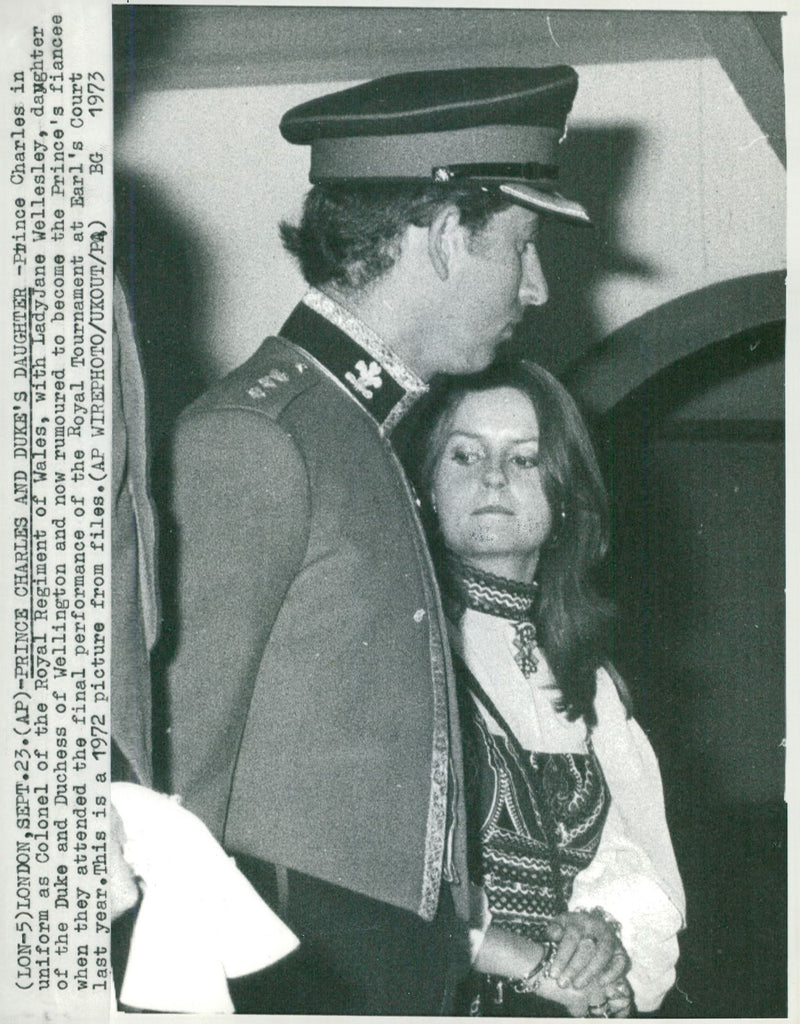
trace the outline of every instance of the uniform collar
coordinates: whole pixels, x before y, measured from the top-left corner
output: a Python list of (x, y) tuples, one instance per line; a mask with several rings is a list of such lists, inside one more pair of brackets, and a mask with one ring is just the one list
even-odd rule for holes
[[(354, 400), (366, 410), (385, 434), (390, 432), (418, 398), (427, 392), (428, 386), (389, 349), (374, 331), (338, 303), (316, 289), (310, 289), (282, 329), (281, 334), (305, 349), (332, 374)], [(309, 311), (323, 318), (325, 330), (317, 321), (312, 330), (308, 321)]]

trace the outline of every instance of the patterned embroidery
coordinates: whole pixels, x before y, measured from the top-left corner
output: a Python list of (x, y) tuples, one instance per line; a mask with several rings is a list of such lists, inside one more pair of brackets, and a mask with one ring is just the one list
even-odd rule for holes
[(471, 565), (450, 551), (444, 553), (442, 566), (443, 586), (449, 598), (461, 605), (485, 613), (512, 620), (527, 619), (536, 597), (538, 586), (536, 582), (527, 584), (496, 575)]
[(428, 386), (393, 353), (369, 327), (323, 293), (313, 288), (303, 297), (303, 303), (327, 319), (355, 341), (359, 345), (383, 367), (404, 390), (418, 396), (427, 392)]
[(526, 679), (536, 672), (538, 666), (536, 629), (530, 618), (538, 587), (537, 582), (527, 584), (505, 578), (474, 567), (448, 550), (444, 555), (441, 570), (445, 603), (456, 608), (455, 618), (460, 617), (461, 610), (468, 607), (483, 613), (506, 619), (513, 622), (515, 633), (513, 641), (515, 649), (513, 657)]
[(472, 871), (482, 879), (492, 917), (502, 927), (532, 938), (541, 939), (550, 920), (567, 909), (575, 876), (592, 861), (599, 843), (611, 799), (591, 745), (587, 754), (526, 753), (505, 737), (491, 733), (473, 701), (465, 731), (465, 758), (468, 814), (474, 825), (480, 823), (477, 849), (472, 850)]
[(312, 288), (304, 297), (301, 305), (327, 320), (343, 338), (328, 337), (318, 350), (302, 329), (294, 336), (292, 322), (297, 316), (297, 309), (284, 326), (289, 338), (308, 350), (322, 365), (375, 420), (383, 436), (388, 436), (419, 397), (428, 391), (428, 386), (393, 353), (370, 328), (343, 307), (323, 293)]
[(513, 641), (515, 649), (514, 658), (521, 671), (526, 679), (537, 671), (538, 661), (536, 654), (536, 630), (534, 624), (526, 620), (521, 620), (514, 623), (515, 635)]
[(358, 374), (357, 378), (350, 370), (344, 374), (346, 381), (369, 401), (373, 396), (373, 391), (381, 387), (383, 383), (381, 376), (381, 366), (376, 362), (371, 360), (368, 366), (364, 360), (359, 360), (354, 367)]

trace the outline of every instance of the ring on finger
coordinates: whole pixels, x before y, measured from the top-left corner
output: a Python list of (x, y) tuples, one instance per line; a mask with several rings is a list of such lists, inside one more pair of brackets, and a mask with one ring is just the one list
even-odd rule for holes
[(617, 1017), (625, 1017), (629, 1016), (633, 1008), (633, 1001), (627, 998), (624, 1002), (615, 1003), (610, 1011), (610, 1015)]
[(609, 1000), (605, 1000), (602, 1002), (594, 1005), (590, 1004), (587, 1008), (588, 1016), (594, 1018), (607, 1018), (609, 1015)]

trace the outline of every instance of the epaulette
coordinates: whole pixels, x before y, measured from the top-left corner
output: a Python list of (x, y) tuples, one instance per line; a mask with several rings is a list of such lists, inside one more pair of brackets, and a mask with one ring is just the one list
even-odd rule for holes
[(319, 382), (321, 375), (318, 367), (295, 346), (281, 337), (275, 336), (266, 339), (252, 357), (213, 388), (194, 407), (197, 412), (201, 407), (250, 409), (276, 419), (293, 399)]

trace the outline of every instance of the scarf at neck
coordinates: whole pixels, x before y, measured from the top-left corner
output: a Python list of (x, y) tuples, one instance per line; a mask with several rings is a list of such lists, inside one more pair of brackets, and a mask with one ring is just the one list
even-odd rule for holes
[(441, 569), (443, 595), (446, 607), (452, 618), (459, 619), (466, 608), (508, 620), (514, 625), (515, 660), (526, 679), (536, 672), (538, 661), (536, 654), (536, 629), (530, 617), (538, 586), (536, 582), (526, 584), (481, 570), (448, 551), (443, 558)]

